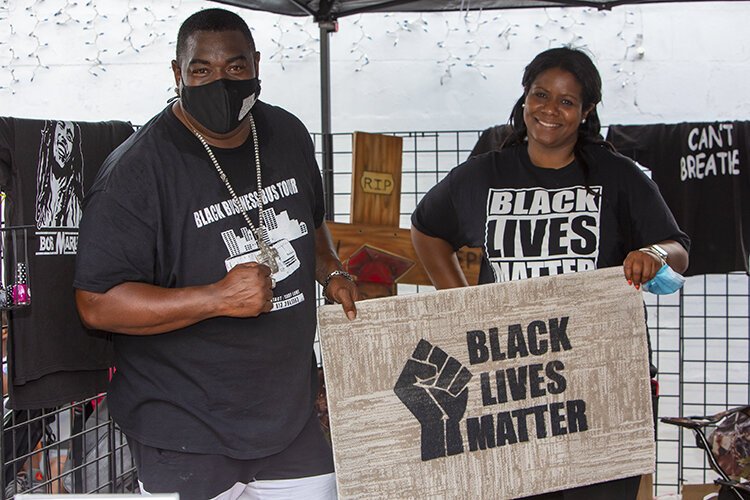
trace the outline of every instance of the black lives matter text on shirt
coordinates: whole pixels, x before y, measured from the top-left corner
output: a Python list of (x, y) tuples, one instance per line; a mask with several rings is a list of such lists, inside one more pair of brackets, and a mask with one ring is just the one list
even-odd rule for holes
[(628, 252), (654, 242), (672, 239), (689, 249), (691, 241), (678, 227), (653, 181), (646, 176), (633, 161), (602, 146), (584, 147), (589, 176), (585, 176), (580, 163), (576, 161), (560, 169), (547, 169), (533, 165), (524, 146), (514, 146), (475, 157), (453, 169), (423, 197), (412, 216), (412, 224), (422, 233), (448, 241), (455, 250), (465, 246), (484, 249), (479, 280), (480, 284), (622, 265)]
[(538, 188), (526, 189), (490, 189), (487, 198), (487, 230), (486, 245), (487, 257), (499, 281), (505, 281), (560, 274), (595, 269), (597, 256), (600, 227), (600, 210), (601, 186), (596, 186), (586, 189), (583, 185), (570, 188), (551, 190)]

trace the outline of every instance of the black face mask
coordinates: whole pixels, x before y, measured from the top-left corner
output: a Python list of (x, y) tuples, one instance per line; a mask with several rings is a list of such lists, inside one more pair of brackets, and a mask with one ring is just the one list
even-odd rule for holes
[(257, 77), (246, 80), (221, 79), (201, 86), (188, 86), (183, 82), (180, 98), (183, 108), (205, 128), (218, 134), (224, 134), (236, 129), (255, 103), (260, 93), (260, 83)]

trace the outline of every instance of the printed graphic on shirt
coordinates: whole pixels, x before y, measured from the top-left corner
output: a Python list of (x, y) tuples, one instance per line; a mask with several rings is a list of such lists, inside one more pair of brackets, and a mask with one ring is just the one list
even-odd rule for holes
[[(254, 191), (239, 196), (236, 201), (231, 198), (208, 206), (194, 212), (193, 215), (195, 222), (197, 228), (202, 228), (213, 223), (233, 215), (240, 214), (244, 211), (249, 212), (256, 209), (261, 205), (258, 201), (258, 193)], [(296, 183), (296, 179), (290, 178), (275, 183), (262, 189), (262, 205), (265, 206), (273, 202), (289, 196), (296, 195), (299, 191)]]
[(55, 121), (46, 121), (43, 129), (38, 161), (36, 203), (36, 220), (37, 228), (52, 227), (77, 228), (81, 217), (81, 203), (83, 191), (83, 178), (84, 160), (81, 145), (81, 136), (79, 126), (73, 122)]
[[(290, 219), (287, 212), (283, 211), (277, 214), (272, 207), (263, 210), (261, 217), (262, 223), (265, 230), (266, 244), (276, 250), (278, 256), (277, 261), (279, 269), (273, 276), (277, 284), (292, 275), (301, 265), (291, 241), (308, 234), (307, 225), (294, 219)], [(255, 262), (262, 261), (260, 249), (255, 234), (247, 227), (242, 227), (239, 235), (232, 229), (220, 233), (229, 253), (229, 257), (225, 261), (227, 272), (240, 263)], [(273, 298), (273, 310), (283, 309), (304, 302), (304, 295), (299, 289), (281, 296)]]
[(591, 186), (588, 191), (584, 186), (574, 186), (557, 190), (540, 188), (524, 189), (489, 189), (487, 201), (485, 251), (497, 282), (560, 274), (595, 269), (599, 248), (600, 228), (601, 186)]
[(83, 192), (84, 159), (81, 144), (81, 133), (77, 123), (62, 121), (46, 121), (42, 132), (38, 160), (36, 188), (35, 219), (37, 228), (42, 230), (35, 233), (40, 244), (35, 255), (72, 255), (76, 253)]
[(740, 152), (733, 122), (692, 127), (686, 138), (687, 149), (682, 148), (683, 155), (680, 159), (680, 180), (685, 181), (691, 179), (702, 179), (715, 176), (732, 175), (740, 175)]

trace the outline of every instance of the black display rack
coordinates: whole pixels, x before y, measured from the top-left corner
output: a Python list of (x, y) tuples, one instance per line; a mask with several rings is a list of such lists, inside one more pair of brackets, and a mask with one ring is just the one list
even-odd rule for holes
[(29, 267), (28, 240), (29, 230), (35, 227), (30, 225), (14, 226), (0, 227), (0, 260), (2, 264), (2, 282), (0, 286), (0, 310), (6, 310), (28, 307), (31, 303), (31, 271)]

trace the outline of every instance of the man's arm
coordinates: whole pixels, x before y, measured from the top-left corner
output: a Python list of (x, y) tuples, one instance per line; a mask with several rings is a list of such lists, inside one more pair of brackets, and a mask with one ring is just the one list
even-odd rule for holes
[(80, 289), (76, 290), (76, 302), (79, 314), (85, 326), (110, 332), (137, 335), (151, 335), (164, 333), (189, 326), (206, 319), (219, 316), (238, 317), (254, 317), (271, 310), (273, 294), (271, 288), (270, 272), (269, 267), (252, 263), (235, 266), (222, 280), (209, 285), (179, 288), (165, 288), (149, 284), (132, 282), (121, 283), (104, 293), (91, 292)]
[(433, 285), (438, 289), (446, 289), (470, 286), (460, 266), (456, 253), (448, 242), (439, 238), (428, 236), (412, 226), (411, 231), (411, 237), (414, 248)]
[[(324, 284), (329, 275), (334, 271), (343, 269), (333, 244), (332, 238), (324, 220), (320, 227), (316, 229), (315, 237), (316, 247), (316, 279), (320, 284)], [(338, 275), (330, 278), (327, 286), (323, 292), (328, 300), (341, 304), (348, 318), (352, 320), (356, 318), (356, 310), (355, 301), (359, 299), (357, 287), (355, 283), (343, 276)]]

